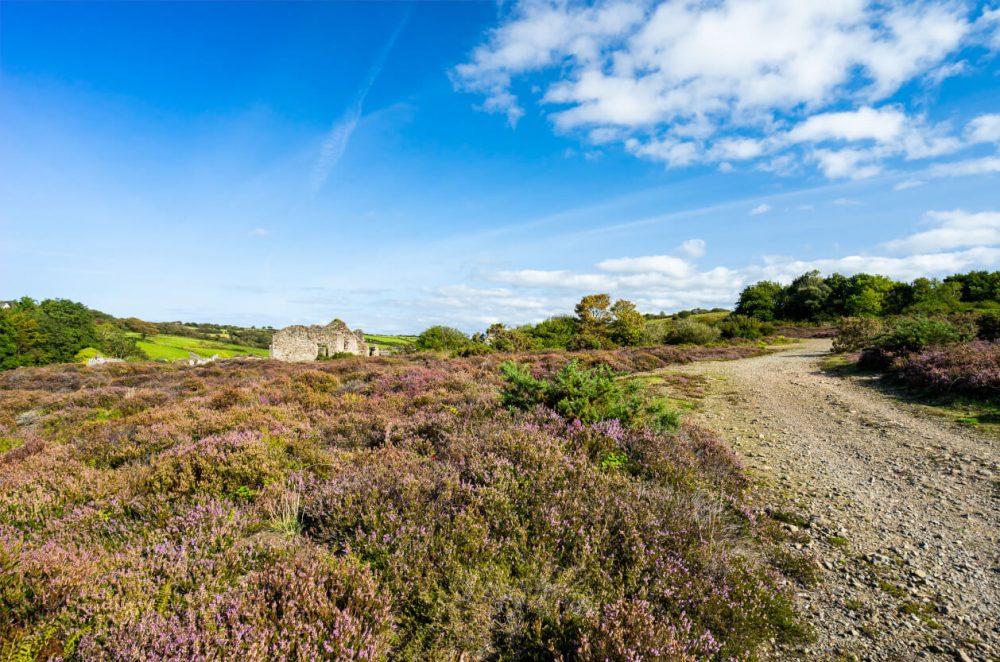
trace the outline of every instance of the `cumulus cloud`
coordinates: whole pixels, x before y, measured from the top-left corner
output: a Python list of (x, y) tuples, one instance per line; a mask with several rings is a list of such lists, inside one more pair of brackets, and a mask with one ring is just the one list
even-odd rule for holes
[(1000, 212), (988, 212), (970, 213), (962, 210), (929, 212), (924, 219), (929, 223), (937, 227), (889, 242), (885, 246), (888, 250), (903, 252), (931, 252), (961, 247), (978, 246), (986, 246), (1000, 244)]
[(697, 258), (703, 256), (706, 251), (706, 242), (701, 239), (689, 239), (682, 243), (680, 247), (680, 250), (692, 258)]
[(720, 0), (716, 2), (682, 2), (674, 0), (606, 0), (592, 5), (556, 0), (529, 0), (514, 4), (467, 61), (452, 71), (456, 87), (485, 96), (484, 109), (505, 114), (513, 125), (525, 112), (519, 82), (530, 79), (535, 101), (546, 110), (556, 128), (598, 143), (619, 142), (633, 155), (675, 167), (718, 162), (726, 171), (734, 161), (749, 161), (759, 168), (783, 172), (796, 160), (815, 164), (830, 178), (861, 178), (879, 173), (885, 160), (930, 158), (958, 150), (965, 144), (950, 133), (950, 127), (932, 125), (903, 107), (879, 106), (905, 84), (924, 76), (939, 79), (963, 71), (966, 65), (956, 58), (964, 43), (993, 32), (999, 23), (989, 11), (977, 18), (962, 4), (944, 0), (884, 3), (867, 0), (804, 3), (800, 0)]
[(970, 141), (978, 143), (1000, 142), (1000, 114), (987, 114), (976, 117), (967, 125), (966, 130), (967, 135)]
[(794, 142), (817, 142), (825, 140), (854, 141), (868, 139), (884, 142), (895, 140), (902, 132), (907, 122), (905, 114), (898, 110), (892, 108), (877, 110), (866, 106), (854, 111), (824, 113), (811, 116), (788, 133), (788, 139)]
[(690, 275), (694, 268), (686, 259), (664, 255), (652, 256), (609, 259), (599, 263), (597, 267), (604, 271), (624, 273), (655, 273), (677, 278), (682, 278)]
[(755, 216), (759, 215), (764, 214), (772, 210), (772, 206), (766, 203), (761, 203), (763, 204), (758, 205), (750, 210), (749, 213), (751, 216)]
[(848, 275), (860, 272), (876, 273), (903, 280), (911, 280), (920, 276), (939, 276), (975, 268), (988, 268), (1000, 263), (1000, 211), (929, 211), (924, 218), (925, 229), (886, 243), (883, 247), (887, 255), (853, 255), (807, 260), (784, 256), (770, 256), (738, 268), (720, 266), (700, 271), (691, 260), (676, 256), (656, 255), (612, 258), (599, 262), (593, 271), (539, 270), (502, 271), (491, 275), (492, 279), (509, 287), (528, 290), (518, 296), (539, 297), (564, 303), (585, 293), (601, 291), (632, 299), (643, 310), (672, 309), (700, 306), (732, 305), (743, 287), (758, 280), (769, 279), (787, 283), (803, 272), (815, 269), (827, 274), (837, 272)]

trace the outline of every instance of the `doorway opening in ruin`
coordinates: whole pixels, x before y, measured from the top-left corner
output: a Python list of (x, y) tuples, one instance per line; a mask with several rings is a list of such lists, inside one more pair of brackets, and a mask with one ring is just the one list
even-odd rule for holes
[(329, 356), (328, 346), (324, 343), (319, 343), (317, 347), (318, 347), (317, 352), (317, 359), (325, 358)]

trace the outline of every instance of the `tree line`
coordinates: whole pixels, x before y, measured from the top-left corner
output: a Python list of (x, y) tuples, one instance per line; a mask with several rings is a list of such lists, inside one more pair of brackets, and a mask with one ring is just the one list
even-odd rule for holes
[(94, 348), (110, 356), (125, 358), (145, 358), (135, 339), (110, 316), (90, 309), (83, 304), (65, 299), (47, 299), (39, 302), (25, 296), (19, 300), (7, 303), (7, 307), (0, 309), (0, 369), (42, 365), (74, 361), (81, 350)]
[(418, 350), (451, 351), (466, 355), (494, 351), (513, 352), (537, 349), (602, 349), (641, 344), (646, 320), (633, 303), (624, 299), (612, 300), (608, 293), (585, 295), (574, 308), (575, 315), (560, 315), (545, 320), (537, 324), (509, 327), (501, 323), (492, 324), (484, 333), (468, 335), (457, 329), (444, 326), (433, 326), (418, 336), (415, 346)]
[(809, 271), (796, 278), (787, 286), (766, 280), (750, 285), (741, 292), (735, 313), (767, 322), (779, 320), (810, 322), (832, 321), (844, 317), (879, 317), (906, 314), (943, 315), (951, 313), (1000, 308), (1000, 271), (977, 271), (949, 276), (943, 279), (918, 278), (910, 282), (896, 281), (884, 276), (862, 273), (847, 277), (837, 273), (824, 277), (817, 271)]

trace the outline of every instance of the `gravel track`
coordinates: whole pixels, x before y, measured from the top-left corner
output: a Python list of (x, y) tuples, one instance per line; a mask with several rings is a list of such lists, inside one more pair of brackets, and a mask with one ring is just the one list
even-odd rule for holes
[(673, 373), (704, 375), (710, 384), (696, 416), (702, 424), (719, 432), (731, 443), (761, 483), (763, 499), (801, 514), (804, 521), (783, 524), (789, 534), (788, 551), (811, 552), (819, 562), (820, 584), (797, 593), (800, 607), (817, 632), (815, 642), (775, 654), (777, 658), (892, 660), (933, 659), (1000, 660), (1000, 483), (998, 479), (998, 440), (920, 412), (873, 387), (869, 379), (831, 376), (818, 367), (829, 350), (829, 340), (807, 340), (787, 350), (745, 360), (699, 363), (669, 370)]

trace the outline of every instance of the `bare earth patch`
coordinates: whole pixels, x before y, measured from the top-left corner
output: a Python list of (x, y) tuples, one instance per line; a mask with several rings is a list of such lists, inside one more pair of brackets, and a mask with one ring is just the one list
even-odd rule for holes
[(812, 338), (788, 350), (756, 358), (672, 367), (670, 373), (704, 376), (709, 382), (695, 419), (725, 436), (763, 485), (763, 493), (789, 535), (788, 551), (813, 553), (821, 569), (821, 584), (798, 594), (799, 605), (817, 632), (815, 641), (776, 655), (782, 659), (792, 654), (813, 659), (905, 660), (923, 658), (1000, 660), (1000, 490), (997, 441), (976, 431), (951, 425), (866, 386), (863, 379), (831, 376), (821, 371), (820, 362), (829, 354), (830, 340)]

